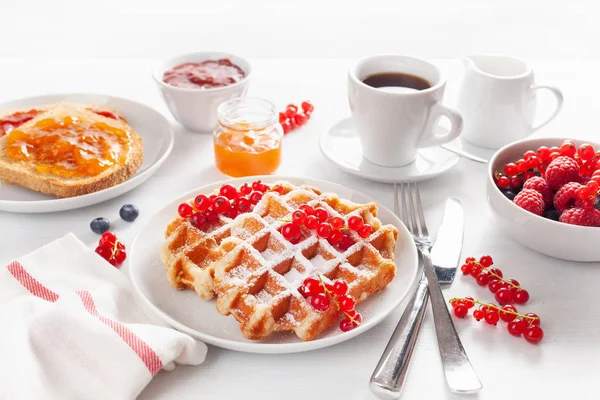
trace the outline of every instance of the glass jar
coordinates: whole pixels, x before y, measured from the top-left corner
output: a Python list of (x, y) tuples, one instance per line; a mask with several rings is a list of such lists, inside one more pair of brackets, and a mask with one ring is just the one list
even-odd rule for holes
[(278, 120), (278, 113), (271, 102), (257, 98), (238, 98), (226, 102), (220, 105), (217, 111), (219, 123), (213, 134), (215, 159), (217, 167), (224, 173), (233, 177), (239, 177), (253, 175), (273, 174), (281, 163), (281, 147), (283, 136), (283, 131)]

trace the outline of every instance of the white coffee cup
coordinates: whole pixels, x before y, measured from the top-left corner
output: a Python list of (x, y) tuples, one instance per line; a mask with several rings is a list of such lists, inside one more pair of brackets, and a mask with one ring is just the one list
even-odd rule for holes
[[(445, 89), (446, 82), (442, 77), (439, 69), (434, 65), (424, 60), (404, 55), (385, 54), (368, 57), (361, 60), (349, 70), (348, 87), (349, 101), (354, 124), (362, 145), (364, 158), (375, 164), (390, 167), (402, 166), (413, 162), (419, 148), (438, 146), (454, 139), (459, 136), (462, 130), (462, 117), (458, 112), (441, 104)], [(375, 88), (362, 82), (366, 77), (383, 73), (398, 73), (409, 74), (423, 79), (430, 83), (432, 87), (422, 90), (401, 87)], [(449, 131), (438, 129), (438, 121), (443, 115), (449, 119), (451, 126)]]

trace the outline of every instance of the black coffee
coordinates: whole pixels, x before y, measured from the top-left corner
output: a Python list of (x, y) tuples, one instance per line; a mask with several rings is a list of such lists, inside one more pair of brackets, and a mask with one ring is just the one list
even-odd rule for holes
[(375, 88), (388, 87), (403, 87), (418, 90), (424, 90), (430, 88), (432, 85), (426, 80), (420, 77), (411, 74), (390, 72), (391, 73), (380, 73), (368, 76), (361, 81), (365, 84)]

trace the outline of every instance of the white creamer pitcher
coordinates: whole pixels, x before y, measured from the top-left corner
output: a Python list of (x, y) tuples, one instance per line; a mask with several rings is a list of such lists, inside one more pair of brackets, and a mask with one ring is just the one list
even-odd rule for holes
[[(524, 138), (547, 124), (558, 115), (563, 105), (563, 96), (560, 90), (554, 87), (535, 85), (533, 70), (525, 61), (511, 56), (493, 55), (476, 55), (465, 58), (465, 73), (458, 100), (458, 109), (464, 120), (463, 132), (462, 137), (469, 142), (477, 146), (494, 149), (499, 148), (507, 144)], [(533, 122), (536, 112), (536, 96), (539, 89), (545, 89), (553, 93), (557, 101), (555, 110), (547, 120), (533, 127)]]

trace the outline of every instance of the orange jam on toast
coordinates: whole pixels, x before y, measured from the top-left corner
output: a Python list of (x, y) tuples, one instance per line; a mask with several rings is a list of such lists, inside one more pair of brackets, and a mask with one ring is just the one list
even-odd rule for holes
[(14, 129), (8, 134), (6, 152), (8, 156), (17, 161), (26, 161), (32, 163), (39, 173), (48, 173), (64, 177), (83, 177), (96, 176), (116, 165), (124, 165), (127, 161), (131, 145), (131, 135), (128, 131), (111, 126), (103, 122), (87, 121), (74, 116), (67, 116), (61, 119), (49, 118), (40, 120), (36, 124), (25, 131), (18, 129)]

